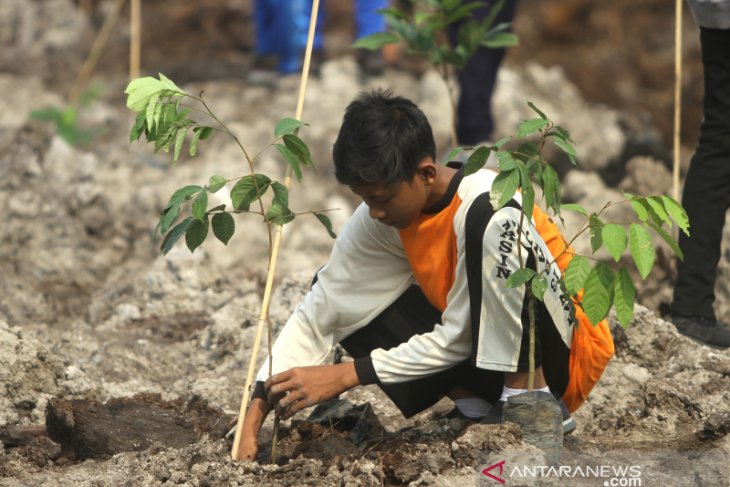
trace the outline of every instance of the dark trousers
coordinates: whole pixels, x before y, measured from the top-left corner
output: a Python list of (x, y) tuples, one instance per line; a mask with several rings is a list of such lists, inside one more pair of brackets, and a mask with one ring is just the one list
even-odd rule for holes
[[(397, 300), (370, 323), (341, 341), (343, 348), (354, 358), (368, 356), (372, 350), (379, 348), (389, 349), (407, 341), (411, 336), (432, 331), (435, 325), (441, 321), (441, 313), (431, 305), (418, 286), (412, 286)], [(475, 368), (467, 360), (455, 366), (430, 376), (401, 383), (378, 385), (401, 411), (406, 418), (432, 406), (456, 386), (462, 386), (491, 403), (496, 402), (501, 395), (504, 382), (504, 373)]]
[[(497, 73), (505, 53), (505, 49), (495, 49), (480, 47), (459, 74), (458, 78), (460, 91), (457, 107), (457, 138), (459, 144), (470, 145), (488, 140), (494, 127), (491, 101), (497, 77)], [(517, 0), (507, 0), (494, 21), (493, 26), (505, 22), (511, 22), (514, 16)], [(474, 18), (482, 19), (488, 14), (490, 9), (496, 2), (495, 0), (484, 1), (485, 6), (473, 11)], [(456, 23), (449, 27), (449, 38), (454, 45), (460, 23)]]
[(690, 238), (680, 232), (679, 245), (684, 254), (684, 261), (679, 261), (672, 308), (672, 314), (688, 316), (693, 315), (714, 317), (714, 289), (721, 250), (721, 243), (726, 213), (730, 205), (730, 29), (714, 29), (700, 28), (700, 35), (704, 73), (704, 97), (703, 104), (704, 118), (701, 128), (698, 147), (691, 161), (684, 188), (682, 202), (688, 214), (690, 225)]

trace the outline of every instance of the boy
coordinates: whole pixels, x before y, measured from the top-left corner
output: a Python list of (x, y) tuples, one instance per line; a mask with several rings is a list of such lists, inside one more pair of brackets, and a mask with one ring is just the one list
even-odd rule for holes
[[(435, 144), (428, 119), (412, 102), (380, 90), (362, 94), (348, 106), (333, 152), (336, 178), (364, 200), (336, 240), (329, 263), (318, 273), (316, 282), (287, 322), (273, 346), (273, 376), (267, 380), (268, 363), (264, 363), (243, 426), (239, 457), (254, 460), (257, 450), (256, 437), (265, 418), (274, 403), (285, 419), (298, 411), (335, 396), (357, 385), (377, 383), (407, 417), (435, 404), (444, 394), (453, 399), (462, 415), (488, 422), (501, 422), (501, 407), (510, 397), (527, 392), (529, 321), (524, 287), (506, 288), (505, 279), (520, 266), (520, 258), (541, 272), (548, 264), (553, 281), (537, 309), (535, 389), (560, 397), (567, 394), (575, 309), (560, 291), (561, 268), (548, 256), (560, 254), (567, 246), (550, 220), (536, 208), (534, 218), (541, 230), (527, 222), (523, 223), (522, 248), (518, 250), (516, 229), (521, 217), (517, 198), (496, 213), (489, 202), (489, 190), (496, 173), (484, 170), (465, 177), (462, 168), (435, 163)], [(352, 362), (321, 366), (333, 345), (339, 342), (356, 359)], [(573, 405), (582, 400), (592, 384), (575, 386)], [(548, 240), (559, 248), (548, 248), (541, 234), (549, 235)], [(566, 430), (575, 426), (565, 410)]]

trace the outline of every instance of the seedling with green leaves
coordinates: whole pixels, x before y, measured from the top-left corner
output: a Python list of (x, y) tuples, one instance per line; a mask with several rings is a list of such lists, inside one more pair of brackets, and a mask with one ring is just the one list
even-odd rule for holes
[[(263, 151), (251, 157), (238, 138), (211, 110), (201, 93), (197, 96), (190, 95), (161, 73), (158, 79), (151, 77), (136, 78), (126, 88), (128, 108), (138, 114), (130, 135), (130, 142), (138, 140), (144, 135), (147, 141), (154, 143), (155, 151), (173, 152), (173, 161), (178, 161), (186, 140), (190, 156), (196, 156), (199, 142), (219, 131), (232, 137), (242, 152), (248, 166), (249, 174), (232, 178), (219, 175), (210, 176), (207, 184), (187, 185), (175, 191), (161, 213), (158, 228), (164, 236), (161, 246), (163, 253), (168, 253), (183, 235), (187, 246), (192, 252), (206, 240), (211, 226), (215, 237), (226, 245), (235, 233), (234, 214), (247, 213), (259, 214), (266, 225), (270, 242), (272, 225), (283, 225), (292, 221), (298, 215), (289, 208), (289, 191), (285, 185), (265, 174), (255, 171), (255, 162)], [(292, 118), (283, 118), (276, 124), (273, 141), (266, 148), (275, 147), (289, 166), (297, 180), (303, 180), (302, 167), (314, 167), (308, 147), (298, 135), (298, 130), (306, 124)], [(231, 208), (225, 204), (209, 207), (208, 196), (226, 187), (229, 183), (233, 183), (230, 192)], [(335, 237), (329, 218), (321, 212), (310, 212), (324, 225), (330, 236)], [(173, 226), (187, 202), (190, 202), (190, 214)], [(266, 207), (263, 200), (268, 191), (272, 196), (270, 205)], [(205, 117), (206, 124), (193, 117), (193, 113)]]
[[(403, 42), (409, 53), (418, 55), (428, 61), (442, 78), (448, 88), (452, 111), (452, 144), (456, 145), (455, 119), (456, 115), (456, 101), (453, 83), (454, 74), (464, 68), (469, 60), (479, 48), (501, 48), (517, 45), (518, 37), (509, 32), (509, 23), (494, 24), (497, 15), (504, 5), (505, 0), (500, 0), (494, 4), (487, 16), (480, 20), (473, 19), (472, 11), (484, 6), (483, 2), (464, 2), (460, 0), (411, 0), (414, 5), (408, 12), (394, 7), (380, 10), (388, 25), (389, 31), (377, 33), (358, 39), (352, 47), (373, 50), (377, 50), (388, 44)], [(456, 44), (450, 43), (446, 33), (446, 28), (459, 22)]]
[[(556, 172), (542, 154), (545, 143), (554, 143), (575, 164), (576, 153), (569, 132), (552, 121), (532, 103), (527, 104), (539, 117), (523, 121), (518, 128), (518, 139), (522, 139), (513, 151), (502, 150), (508, 139), (503, 139), (490, 146), (479, 146), (471, 155), (465, 165), (465, 174), (471, 174), (484, 166), (490, 153), (494, 152), (500, 169), (490, 191), (490, 200), (495, 209), (501, 208), (520, 190), (522, 201), (520, 218), (529, 221), (532, 217), (536, 186), (542, 190), (545, 206), (562, 220), (561, 210), (575, 211), (585, 218), (585, 222), (568, 242), (568, 246), (585, 234), (589, 236), (593, 255), (604, 247), (615, 262), (610, 265), (591, 256), (574, 255), (565, 272), (565, 294), (575, 297), (583, 289), (581, 305), (591, 323), (596, 324), (608, 315), (610, 308), (614, 305), (620, 325), (627, 327), (632, 319), (636, 290), (628, 270), (620, 261), (627, 249), (642, 279), (648, 276), (654, 266), (655, 252), (650, 230), (659, 235), (679, 257), (683, 258), (682, 252), (670, 233), (673, 223), (689, 236), (689, 223), (685, 209), (671, 197), (662, 195), (643, 197), (625, 193), (623, 202), (606, 202), (600, 210), (591, 212), (577, 204), (561, 204), (560, 182)], [(541, 301), (548, 284), (548, 275), (525, 267), (523, 259), (520, 269), (508, 277), (506, 285), (510, 287), (527, 286), (528, 293)], [(636, 217), (634, 221), (620, 223), (606, 222), (601, 218), (606, 209), (619, 204), (629, 204)], [(566, 252), (572, 252), (566, 247), (553, 261)], [(522, 228), (522, 220), (518, 226), (518, 235)]]

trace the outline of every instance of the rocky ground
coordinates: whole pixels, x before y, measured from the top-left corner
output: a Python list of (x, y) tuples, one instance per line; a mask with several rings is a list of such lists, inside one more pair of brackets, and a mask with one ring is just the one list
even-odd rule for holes
[[(97, 131), (92, 145), (69, 147), (49, 124), (29, 119), (29, 111), (51, 105), (60, 106), (109, 3), (96, 1), (97, 12), (89, 18), (68, 0), (6, 1), (0, 7), (0, 93), (0, 206), (6, 210), (0, 240), (0, 439), (0, 486), (315, 485), (497, 485), (480, 470), (505, 459), (511, 485), (599, 485), (619, 475), (528, 478), (515, 474), (513, 466), (541, 464), (540, 453), (523, 443), (517, 427), (479, 425), (442, 417), (452, 406), (447, 400), (407, 421), (372, 385), (349, 392), (337, 406), (343, 418), (338, 424), (317, 424), (302, 414), (284, 426), (276, 465), (269, 460), (271, 422), (266, 422), (259, 462), (239, 463), (229, 459), (231, 439), (223, 437), (237, 414), (259, 313), (268, 250), (263, 225), (252, 216), (237, 220), (237, 233), (227, 247), (211, 240), (192, 254), (181, 244), (162, 257), (154, 226), (172, 191), (184, 185), (206, 183), (212, 173), (234, 177), (247, 171), (238, 147), (220, 134), (200, 146), (199, 155), (171, 167), (169, 155), (127, 141), (133, 118), (124, 106), (127, 28), (117, 27), (99, 67), (97, 79), (106, 87), (103, 95), (80, 113), (80, 125)], [(565, 198), (593, 209), (627, 191), (641, 195), (671, 192), (666, 133), (667, 85), (657, 73), (671, 73), (671, 8), (660, 1), (614, 2), (615, 9), (582, 1), (524, 3), (515, 27), (525, 43), (510, 54), (495, 96), (496, 138), (514, 133), (515, 124), (530, 114), (524, 100), (533, 101), (573, 133), (582, 168), (571, 169), (559, 159)], [(662, 317), (671, 298), (673, 256), (661, 247), (653, 274), (641, 284), (635, 319), (627, 332), (613, 324), (617, 353), (588, 402), (575, 413), (579, 429), (565, 440), (564, 465), (638, 465), (641, 485), (728, 485), (730, 450), (730, 352), (704, 347), (680, 335)], [(166, 73), (190, 93), (202, 92), (213, 110), (254, 154), (268, 144), (277, 120), (294, 114), (299, 78), (282, 78), (272, 85), (250, 85), (245, 78), (250, 62), (250, 2), (209, 1), (145, 3), (145, 70)], [(386, 86), (420, 104), (433, 123), (440, 154), (448, 150), (449, 106), (445, 87), (434, 73), (388, 68), (382, 76), (363, 77), (353, 58), (341, 48), (348, 32), (347, 7), (330, 6), (328, 60), (307, 88), (301, 135), (310, 147), (318, 169), (292, 188), (293, 209), (339, 208), (330, 214), (337, 232), (357, 202), (333, 181), (329, 152), (345, 105), (364, 87)], [(332, 241), (312, 217), (301, 216), (285, 229), (270, 318), (277, 331), (303, 294), (314, 271), (325, 262)], [(117, 419), (116, 439), (89, 449), (59, 441), (65, 430), (96, 414)], [(171, 419), (186, 443), (137, 441), (136, 447), (120, 448), (125, 432), (154, 425)], [(697, 122), (696, 39), (687, 17), (688, 93), (687, 127)], [(730, 256), (725, 249), (718, 282), (718, 315), (730, 322)], [(261, 155), (259, 169), (280, 176), (284, 169), (274, 150)], [(54, 441), (37, 431), (51, 411)], [(683, 153), (691, 155), (693, 131), (688, 128)], [(612, 65), (616, 84), (600, 69)]]

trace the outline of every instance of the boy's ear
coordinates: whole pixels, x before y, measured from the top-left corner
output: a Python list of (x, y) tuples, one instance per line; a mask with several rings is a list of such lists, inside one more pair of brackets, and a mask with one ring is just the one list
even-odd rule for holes
[(436, 177), (437, 172), (436, 165), (435, 161), (430, 157), (425, 157), (419, 162), (416, 173), (418, 177), (422, 178), (426, 183), (432, 184)]

